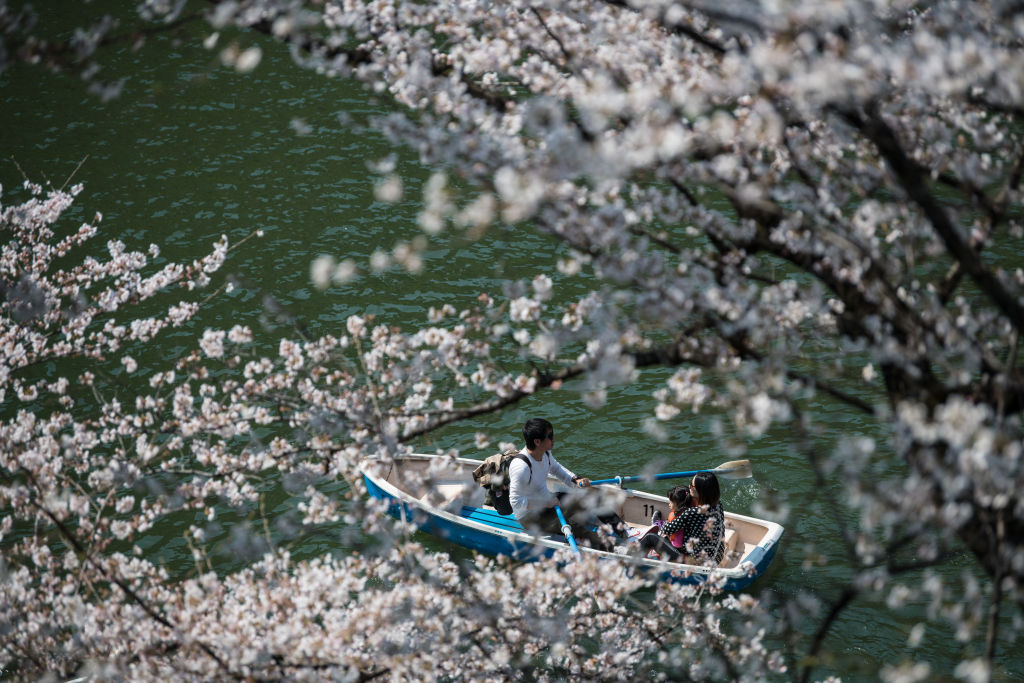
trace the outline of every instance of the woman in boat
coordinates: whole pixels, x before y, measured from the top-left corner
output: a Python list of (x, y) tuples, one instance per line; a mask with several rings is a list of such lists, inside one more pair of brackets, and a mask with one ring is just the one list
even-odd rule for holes
[[(640, 546), (647, 550), (654, 549), (662, 559), (685, 562), (691, 564), (720, 563), (724, 556), (724, 511), (720, 499), (720, 487), (716, 476), (711, 472), (701, 472), (695, 475), (689, 487), (676, 487), (669, 492), (671, 510), (667, 521), (661, 525), (659, 534), (649, 534), (641, 539)], [(657, 512), (652, 522), (657, 524), (660, 516)]]

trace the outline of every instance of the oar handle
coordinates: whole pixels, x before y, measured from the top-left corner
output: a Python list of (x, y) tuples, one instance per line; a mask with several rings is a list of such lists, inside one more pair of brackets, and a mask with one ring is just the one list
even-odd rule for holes
[(562, 532), (568, 541), (570, 546), (577, 555), (581, 554), (571, 528), (566, 519), (559, 505), (555, 505), (554, 508), (558, 519), (561, 525)]
[[(590, 482), (592, 486), (600, 484), (617, 484), (620, 486), (625, 482), (633, 481), (637, 478), (633, 477), (623, 477), (619, 476), (619, 477), (597, 480), (593, 480)], [(582, 486), (582, 484), (577, 484), (578, 486)]]

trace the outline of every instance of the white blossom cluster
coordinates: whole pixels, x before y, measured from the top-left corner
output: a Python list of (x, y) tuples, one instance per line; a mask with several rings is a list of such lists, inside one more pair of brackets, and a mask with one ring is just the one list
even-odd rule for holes
[[(428, 182), (419, 223), (425, 236), (374, 255), (371, 267), (422, 269), (426, 243), (457, 230), (474, 239), (495, 227), (538, 230), (558, 242), (557, 269), (483, 296), (474, 307), (432, 309), (422, 330), (402, 331), (367, 316), (351, 316), (336, 337), (279, 340), (276, 355), (258, 353), (248, 329), (202, 331), (196, 352), (170, 367), (141, 369), (125, 354), (124, 370), (147, 377), (151, 391), (84, 410), (72, 389), (94, 387), (94, 376), (40, 379), (32, 368), (55, 357), (107, 358), (195, 315), (195, 303), (182, 302), (157, 319), (119, 319), (122, 307), (176, 284), (201, 286), (226, 255), (226, 241), (205, 261), (143, 277), (147, 256), (111, 240), (104, 260), (84, 259), (74, 271), (49, 272), (51, 262), (97, 232), (92, 224), (58, 240), (51, 227), (75, 193), (50, 192), (2, 213), (13, 235), (0, 260), (4, 322), (0, 346), (5, 557), (18, 581), (3, 582), (5, 618), (20, 637), (2, 655), (22, 668), (81, 669), (80, 656), (137, 676), (461, 678), (632, 678), (652, 665), (696, 679), (768, 679), (785, 665), (766, 643), (783, 627), (807, 633), (797, 615), (826, 614), (810, 644), (794, 646), (793, 661), (808, 678), (825, 656), (834, 619), (854, 600), (880, 599), (891, 611), (926, 601), (925, 621), (947, 623), (964, 646), (951, 674), (972, 681), (991, 677), (1022, 631), (1024, 382), (1018, 345), (1024, 322), (1024, 278), (1020, 270), (1024, 15), (1013, 2), (618, 2), (591, 0), (409, 2), (405, 0), (233, 0), (213, 3), (206, 16), (214, 32), (237, 26), (287, 44), (298, 62), (327, 76), (355, 77), (396, 105), (379, 128), (440, 171)], [(347, 481), (343, 502), (303, 484), (300, 514), (306, 527), (343, 521), (390, 540), (390, 526), (358, 511), (360, 458), (391, 456), (431, 429), (505, 407), (570, 381), (594, 409), (652, 365), (674, 368), (651, 401), (658, 434), (696, 414), (710, 413), (725, 447), (740, 450), (769, 437), (790, 439), (791, 467), (808, 469), (828, 499), (853, 579), (831, 606), (797, 595), (793, 608), (770, 615), (748, 597), (704, 602), (685, 590), (660, 587), (655, 610), (624, 609), (633, 578), (591, 565), (510, 567), (486, 562), (464, 580), (448, 562), (399, 539), (388, 554), (299, 562), (274, 554), (229, 577), (173, 580), (126, 550), (161, 516), (185, 510), (213, 519), (216, 506), (255, 507), (269, 479), (279, 475)], [(40, 43), (18, 38), (31, 29), (0, 0), (0, 32), (20, 47), (0, 60), (41, 58)], [(866, 424), (862, 438), (831, 439), (829, 419), (808, 411), (813, 400)], [(317, 287), (348, 281), (356, 266), (325, 255), (310, 270)], [(957, 583), (931, 572), (963, 548), (975, 573)], [(100, 21), (74, 41), (85, 63), (92, 60), (110, 24)], [(909, 660), (884, 669), (891, 680), (919, 680), (936, 672)], [(177, 2), (146, 2), (142, 14), (157, 21), (179, 16)], [(241, 71), (258, 65), (260, 56), (235, 45), (223, 58)], [(398, 201), (403, 191), (390, 167), (375, 192), (381, 201)], [(132, 486), (171, 480), (169, 495), (141, 496)], [(188, 533), (201, 546), (205, 528), (196, 522)]]
[[(378, 324), (370, 317), (350, 316), (343, 336), (307, 341), (281, 339), (274, 358), (255, 353), (253, 331), (243, 326), (201, 332), (197, 350), (168, 369), (152, 372), (123, 355), (121, 365), (149, 380), (131, 403), (112, 395), (91, 375), (76, 383), (102, 401), (95, 415), (77, 402), (52, 413), (21, 407), (1, 424), (4, 571), (0, 584), (1, 662), (15, 674), (53, 673), (138, 679), (242, 677), (298, 678), (503, 678), (534, 670), (537, 676), (621, 679), (633, 675), (642, 662), (717, 672), (748, 666), (757, 671), (786, 669), (783, 658), (756, 641), (725, 633), (703, 614), (719, 587), (687, 588), (665, 584), (647, 609), (623, 608), (635, 591), (649, 584), (623, 566), (612, 572), (603, 563), (521, 565), (481, 560), (471, 573), (407, 540), (396, 538), (380, 517), (307, 484), (296, 505), (303, 529), (341, 522), (387, 539), (382, 552), (296, 562), (284, 551), (257, 558), (246, 568), (222, 577), (208, 570), (208, 529), (222, 511), (262, 505), (261, 491), (269, 476), (349, 480), (351, 497), (361, 492), (355, 465), (367, 454), (387, 455), (398, 435), (453, 418), (453, 393), (529, 391), (522, 376), (506, 375), (489, 359), (488, 320), (500, 319), (487, 296), (479, 307), (461, 312), (448, 305), (430, 315), (434, 324), (410, 335)], [(173, 576), (140, 549), (154, 523), (187, 511), (196, 515), (186, 534), (199, 573), (191, 578)], [(145, 297), (127, 288), (142, 285), (146, 259), (136, 254), (122, 267), (83, 261), (100, 282), (116, 273), (121, 287), (84, 287), (85, 292), (113, 292), (112, 314)], [(767, 618), (751, 600), (722, 603), (754, 630), (766, 628)], [(90, 341), (93, 328), (110, 329), (94, 311), (76, 346), (99, 358), (114, 349)], [(36, 344), (23, 364), (6, 370), (12, 387), (39, 360), (58, 358), (46, 345)], [(218, 244), (209, 258), (186, 270), (198, 279), (222, 264), (225, 252)], [(63, 323), (60, 316), (22, 322), (43, 337)], [(33, 200), (5, 212), (25, 223), (40, 216)], [(34, 276), (44, 292), (59, 277), (38, 260)], [(542, 277), (531, 283), (535, 296), (545, 300), (551, 282)], [(20, 300), (10, 296), (3, 313), (12, 324)], [(51, 389), (61, 396), (78, 394), (65, 380)], [(51, 225), (70, 204), (69, 198), (46, 216)], [(112, 260), (129, 253), (121, 244), (109, 245)], [(445, 382), (447, 399), (438, 399), (437, 383)], [(44, 252), (31, 237), (20, 243)], [(298, 429), (308, 438), (282, 438)], [(52, 296), (46, 311), (62, 309)]]
[[(174, 285), (190, 290), (205, 286), (223, 263), (227, 250), (227, 238), (222, 236), (211, 254), (188, 265), (170, 263), (151, 276), (142, 276), (141, 271), (150, 263), (145, 252), (127, 252), (123, 243), (111, 240), (107, 245), (109, 260), (101, 261), (88, 256), (76, 268), (49, 273), (54, 260), (63, 258), (98, 232), (95, 225), (83, 224), (77, 231), (58, 239), (53, 225), (82, 189), (78, 185), (65, 192), (51, 189), (44, 195), (42, 187), (25, 184), (36, 197), (18, 206), (0, 206), (0, 221), (9, 235), (0, 255), (0, 275), (5, 301), (5, 323), (0, 334), (0, 402), (12, 391), (22, 402), (35, 401), (42, 392), (60, 395), (62, 404), (68, 406), (67, 378), (43, 379), (28, 384), (18, 371), (36, 363), (72, 356), (100, 360), (118, 353), (125, 344), (149, 341), (165, 327), (179, 327), (193, 316), (197, 307), (188, 301), (170, 305), (163, 316), (119, 321), (115, 314), (126, 305), (145, 301)], [(159, 256), (158, 247), (150, 246), (150, 257)], [(129, 358), (125, 363), (129, 368), (135, 362)]]
[[(593, 407), (647, 364), (685, 365), (655, 396), (657, 417), (670, 423), (686, 412), (714, 409), (732, 448), (791, 424), (810, 466), (850, 490), (849, 505), (862, 513), (849, 550), (871, 577), (881, 561), (895, 575), (939, 558), (955, 539), (969, 547), (983, 571), (1003, 587), (989, 593), (990, 609), (1019, 598), (1024, 514), (1012, 493), (1023, 483), (1019, 454), (1024, 388), (1019, 380), (1017, 342), (1024, 320), (1024, 295), (1019, 281), (1020, 199), (1021, 30), (1024, 20), (1013, 3), (776, 3), (572, 2), (514, 3), (451, 2), (437, 7), (398, 1), (327, 3), (324, 13), (325, 38), (303, 53), (304, 62), (330, 73), (352, 74), (413, 112), (382, 121), (385, 132), (478, 187), (491, 222), (530, 223), (558, 239), (599, 283), (591, 296), (556, 313), (549, 300), (521, 288), (508, 294), (508, 319), (492, 329), (543, 368), (534, 384), (497, 385), (499, 398), (540, 389), (548, 378), (583, 375), (581, 391)], [(824, 459), (810, 438), (820, 429), (805, 413), (804, 399), (823, 396), (867, 416), (890, 441), (847, 443)], [(869, 474), (880, 449), (909, 468), (894, 480)], [(905, 562), (895, 548), (913, 534), (921, 555)], [(888, 590), (889, 582), (865, 581), (857, 594)]]
[[(711, 597), (694, 588), (663, 585), (648, 608), (623, 610), (622, 602), (639, 583), (592, 560), (562, 569), (552, 563), (520, 565), (481, 561), (468, 579), (453, 562), (409, 542), (378, 559), (356, 556), (297, 562), (284, 553), (266, 555), (247, 569), (223, 578), (209, 571), (176, 583), (142, 560), (117, 554), (107, 556), (103, 567), (61, 571), (50, 557), (38, 557), (50, 580), (39, 586), (27, 568), (18, 569), (3, 588), (4, 605), (10, 610), (47, 608), (48, 622), (12, 634), (35, 651), (48, 644), (53, 650), (50, 667), (102, 678), (120, 675), (136, 680), (201, 679), (233, 677), (357, 680), (382, 676), (398, 680), (459, 679), (504, 679), (530, 672), (561, 672), (554, 676), (614, 680), (632, 675), (636, 661), (661, 650), (668, 665), (692, 648), (688, 666), (707, 675), (742, 671), (742, 667), (765, 660), (781, 672), (781, 658), (766, 653), (762, 640), (725, 637), (716, 621), (703, 616)], [(756, 629), (764, 617), (750, 600), (726, 599), (721, 607)], [(116, 576), (131, 587), (132, 601), (103, 577)], [(62, 651), (63, 628), (76, 631), (75, 648)], [(84, 578), (103, 599), (91, 599), (75, 585)], [(603, 643), (597, 651), (587, 641)]]

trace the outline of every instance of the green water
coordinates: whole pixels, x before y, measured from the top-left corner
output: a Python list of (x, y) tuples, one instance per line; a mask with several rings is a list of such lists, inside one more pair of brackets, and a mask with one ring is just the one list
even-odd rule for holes
[[(86, 93), (75, 79), (18, 67), (0, 77), (0, 177), (6, 206), (26, 196), (20, 188), (22, 170), (33, 181), (62, 185), (69, 176), (86, 186), (67, 225), (104, 213), (97, 251), (107, 239), (119, 238), (135, 249), (156, 241), (167, 258), (199, 257), (224, 232), (234, 243), (258, 228), (266, 234), (234, 253), (215, 284), (231, 273), (243, 284), (214, 302), (191, 327), (162, 336), (160, 344), (134, 353), (141, 367), (160, 367), (163, 360), (192, 347), (204, 327), (249, 323), (274, 347), (277, 336), (292, 335), (289, 323), (266, 312), (267, 296), (314, 335), (336, 332), (349, 314), (375, 313), (380, 321), (409, 328), (424, 323), (427, 309), (447, 302), (465, 308), (484, 290), (500, 297), (502, 281), (547, 273), (557, 280), (559, 244), (529, 231), (494, 228), (481, 239), (432, 238), (425, 270), (416, 276), (393, 269), (374, 274), (368, 267), (370, 254), (421, 234), (416, 222), (422, 184), (429, 175), (409, 150), (395, 149), (364, 125), (369, 117), (389, 111), (357, 84), (303, 72), (268, 44), (255, 73), (242, 76), (220, 66), (214, 52), (176, 48), (170, 39), (155, 39), (138, 55), (125, 50), (114, 55), (109, 68), (129, 79), (120, 98), (104, 104)], [(487, 432), (493, 440), (516, 440), (522, 422), (531, 415), (546, 415), (557, 427), (556, 455), (575, 471), (595, 477), (634, 473), (653, 460), (672, 470), (712, 466), (734, 457), (717, 449), (709, 417), (697, 415), (674, 426), (667, 444), (646, 437), (640, 425), (653, 412), (651, 393), (669, 372), (647, 371), (639, 384), (610, 390), (608, 403), (597, 412), (586, 407), (572, 385), (502, 413), (441, 430), (416, 444), (423, 450), (457, 448), (474, 457), (474, 433)], [(765, 495), (782, 496), (789, 507), (782, 548), (768, 574), (755, 583), (753, 592), (769, 599), (791, 598), (806, 590), (824, 601), (835, 597), (850, 576), (825, 505), (840, 492), (819, 490), (802, 457), (790, 451), (782, 432), (755, 443), (747, 456), (754, 460), (755, 479), (725, 485), (724, 505), (738, 512), (760, 514)], [(921, 647), (912, 651), (905, 646), (916, 616), (907, 610), (896, 616), (867, 601), (847, 610), (832, 631), (829, 647), (840, 659), (827, 663), (846, 680), (873, 679), (880, 666), (907, 658), (930, 662), (938, 672), (955, 652), (946, 629), (929, 627)], [(309, 264), (320, 253), (357, 261), (361, 274), (346, 285), (319, 291), (310, 284)], [(178, 567), (192, 563), (180, 534), (190, 520), (168, 520), (139, 545)], [(406, 196), (397, 205), (375, 202), (370, 164), (395, 153)], [(858, 415), (827, 403), (813, 407), (832, 438), (867, 430)], [(298, 555), (344, 550), (350, 540), (341, 528), (298, 547)], [(1009, 655), (1015, 644), (1005, 643), (1001, 662), (1008, 671), (1024, 671), (1020, 656)], [(270, 494), (271, 510), (288, 507), (287, 481)], [(831, 561), (823, 566), (804, 562), (811, 548)], [(972, 567), (969, 558), (955, 559), (950, 574)], [(231, 554), (214, 556), (230, 570)]]

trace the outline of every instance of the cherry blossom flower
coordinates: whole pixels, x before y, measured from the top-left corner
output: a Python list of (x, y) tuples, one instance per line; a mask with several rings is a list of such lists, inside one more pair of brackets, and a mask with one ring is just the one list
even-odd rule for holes
[[(19, 673), (106, 678), (507, 678), (517, 676), (629, 679), (656, 669), (671, 677), (768, 679), (796, 665), (807, 679), (834, 656), (830, 626), (856, 600), (942, 623), (964, 644), (943, 668), (966, 680), (985, 680), (1003, 661), (996, 645), (1020, 633), (1022, 438), (1018, 340), (1024, 321), (1019, 263), (1021, 23), (1014, 7), (998, 1), (928, 5), (804, 2), (714, 6), (615, 2), (475, 3), (219, 1), (192, 18), (179, 2), (145, 1), (138, 8), (151, 29), (190, 22), (246, 40), (219, 48), (222, 62), (244, 74), (280, 42), (304, 68), (362, 81), (395, 109), (377, 125), (390, 142), (413, 149), (434, 174), (425, 187), (420, 237), (376, 250), (369, 268), (423, 269), (427, 240), (443, 239), (447, 225), (475, 240), (489, 230), (530, 230), (551, 245), (533, 278), (428, 313), (422, 329), (402, 330), (366, 315), (350, 315), (340, 338), (266, 340), (278, 354), (259, 355), (250, 329), (192, 331), (200, 299), (229, 255), (227, 236), (194, 262), (151, 266), (160, 253), (104, 234), (101, 214), (77, 227), (57, 226), (82, 191), (25, 183), (28, 200), (1, 208), (0, 326), (0, 502), (7, 580), (0, 584), (0, 606), (8, 637), (0, 651)], [(389, 458), (445, 425), (572, 387), (589, 409), (599, 410), (649, 368), (662, 368), (643, 428), (670, 436), (680, 421), (704, 412), (723, 448), (739, 452), (781, 438), (788, 457), (769, 466), (802, 468), (838, 512), (828, 522), (844, 552), (838, 597), (808, 588), (772, 614), (754, 597), (713, 598), (721, 586), (650, 586), (632, 572), (591, 561), (516, 565), (474, 557), (471, 570), (423, 547), (362, 500), (358, 464), (364, 457)], [(258, 529), (241, 529), (229, 539), (237, 570), (210, 572), (217, 528), (228, 516), (264, 522), (264, 492), (281, 482), (293, 493), (296, 535), (345, 525), (380, 542), (350, 554), (295, 559)], [(18, 60), (76, 72), (99, 94), (114, 95), (120, 84), (100, 81), (103, 46), (118, 35), (108, 17), (72, 33), (63, 49), (37, 37), (29, 8), (16, 15), (0, 10), (1, 71)], [(110, 384), (106, 360), (137, 372), (132, 356), (173, 326), (196, 338), (196, 350), (151, 369), (137, 396)], [(196, 573), (174, 578), (141, 550), (154, 523), (184, 518)], [(317, 261), (310, 272), (317, 286), (347, 282), (357, 268)], [(384, 177), (378, 199), (399, 198), (397, 159), (373, 170)], [(864, 426), (863, 433), (836, 439), (828, 428), (837, 414)], [(760, 507), (782, 516), (794, 508), (784, 493), (766, 492)], [(886, 677), (930, 675), (912, 664), (887, 663)], [(650, 610), (625, 609), (641, 588), (655, 591)], [(53, 365), (58, 372), (41, 380), (32, 370)], [(954, 556), (971, 571), (945, 572)], [(100, 235), (107, 249), (82, 250)]]

